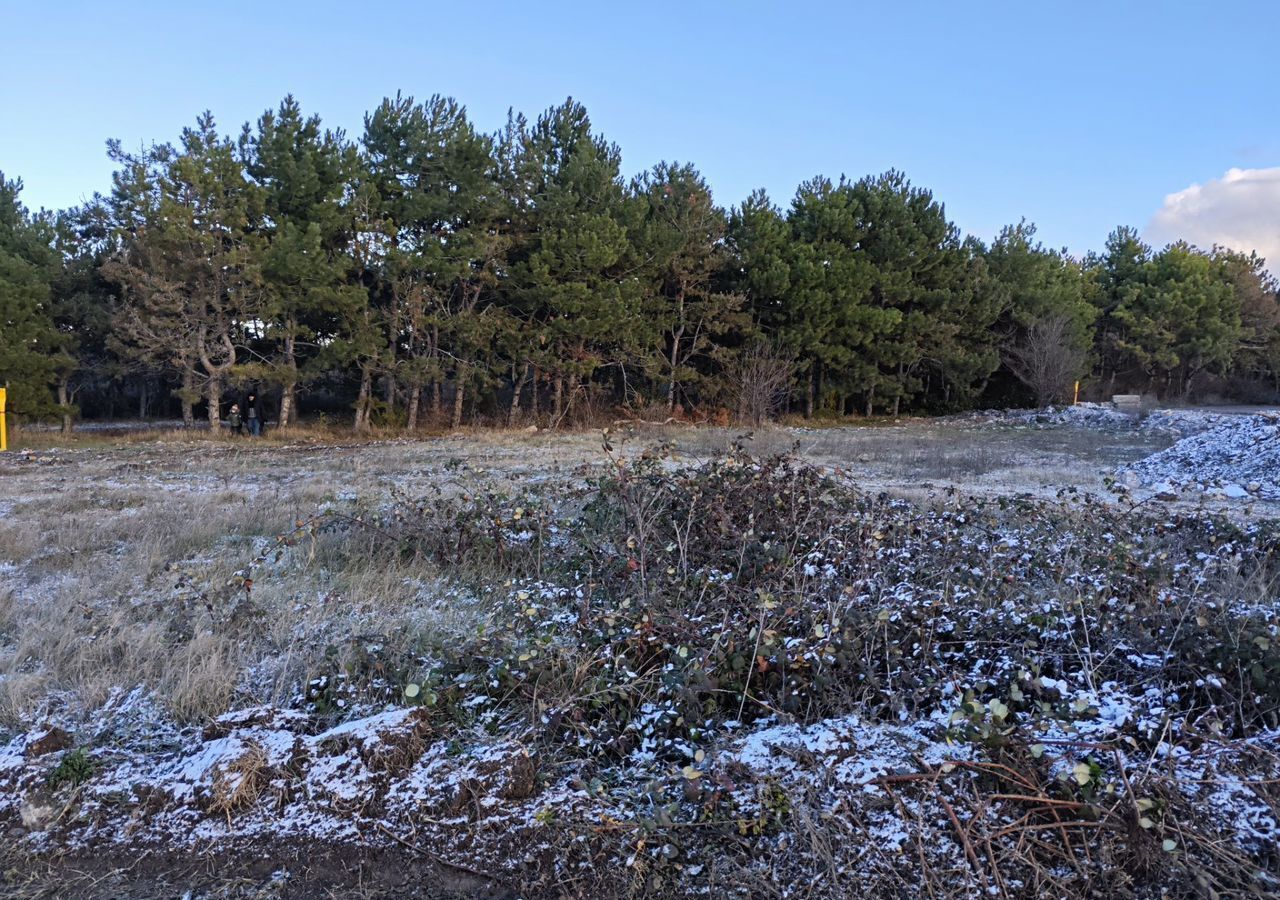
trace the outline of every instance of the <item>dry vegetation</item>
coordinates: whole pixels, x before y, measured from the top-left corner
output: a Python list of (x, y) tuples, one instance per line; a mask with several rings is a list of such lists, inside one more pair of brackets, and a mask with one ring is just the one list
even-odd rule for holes
[[(190, 839), (214, 855), (243, 846), (285, 857), (297, 841), (358, 860), (394, 849), (458, 880), (461, 893), (611, 896), (704, 892), (767, 896), (1158, 896), (1257, 896), (1280, 887), (1275, 822), (1280, 802), (1277, 524), (1202, 510), (1154, 511), (1060, 493), (1103, 491), (1106, 470), (1168, 443), (1150, 435), (910, 423), (870, 429), (768, 429), (738, 443), (730, 430), (665, 428), (628, 438), (473, 433), (426, 441), (349, 444), (291, 434), (256, 443), (135, 436), (45, 447), (0, 462), (0, 733), (14, 736), (0, 779), (13, 801), (0, 807), (32, 893), (50, 885), (32, 866), (54, 849), (134, 858), (142, 842), (178, 848)], [(306, 896), (317, 888), (300, 864), (291, 883), (228, 868), (224, 880), (190, 877), (209, 896)], [(68, 735), (49, 753), (32, 750), (52, 729)], [(161, 883), (176, 867), (130, 881)]]

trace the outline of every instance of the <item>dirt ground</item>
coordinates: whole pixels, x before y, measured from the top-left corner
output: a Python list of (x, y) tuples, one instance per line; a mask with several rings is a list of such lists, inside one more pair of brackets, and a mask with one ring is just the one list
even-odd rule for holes
[[(148, 440), (145, 432), (128, 438), (91, 431), (84, 440), (63, 444), (52, 435), (31, 436), (34, 446), (0, 457), (0, 503), (33, 511), (32, 500), (78, 491), (116, 493), (155, 489), (171, 492), (269, 497), (274, 501), (305, 503), (328, 490), (362, 490), (412, 485), (460, 462), (515, 476), (546, 474), (605, 462), (600, 432), (523, 434), (508, 432), (478, 431), (435, 438), (318, 444), (302, 439)], [(705, 427), (612, 428), (610, 441), (624, 453), (634, 453), (657, 443), (670, 442), (681, 456), (699, 460), (721, 451), (739, 437), (755, 454), (795, 451), (805, 459), (844, 470), (869, 489), (915, 489), (953, 485), (977, 492), (1037, 492), (1069, 486), (1101, 490), (1106, 469), (1140, 458), (1173, 442), (1169, 436), (1153, 432), (1106, 433), (1074, 428), (987, 427), (913, 419), (902, 424), (859, 427), (742, 429)]]
[[(186, 721), (208, 720), (249, 689), (259, 702), (284, 704), (307, 668), (298, 660), (323, 642), (374, 635), (389, 644), (401, 633), (445, 642), (473, 627), (472, 613), (448, 594), (424, 607), (427, 570), (374, 570), (357, 564), (299, 567), (285, 583), (264, 582), (253, 594), (273, 646), (290, 648), (284, 659), (257, 660), (242, 645), (189, 642), (181, 659), (161, 659), (174, 623), (152, 629), (139, 609), (151, 603), (167, 617), (188, 598), (172, 586), (190, 569), (231, 584), (249, 557), (263, 554), (281, 535), (335, 503), (357, 509), (454, 488), (460, 474), (514, 491), (530, 484), (576, 485), (605, 470), (611, 455), (631, 456), (663, 443), (672, 446), (674, 464), (702, 462), (739, 441), (756, 456), (788, 452), (829, 469), (868, 494), (886, 492), (925, 504), (954, 490), (973, 495), (1054, 497), (1065, 491), (1096, 494), (1122, 504), (1134, 502), (1112, 492), (1114, 470), (1172, 445), (1176, 435), (1155, 429), (1103, 429), (967, 417), (850, 427), (745, 429), (667, 426), (556, 434), (478, 431), (414, 440), (333, 441), (278, 434), (257, 440), (91, 430), (66, 442), (53, 434), (30, 434), (0, 460), (0, 639), (0, 738), (19, 731), (36, 717), (104, 708), (121, 684), (135, 677)], [(392, 897), (513, 897), (503, 882), (452, 867), (409, 843), (386, 846), (363, 849), (275, 844), (267, 851), (152, 852), (128, 858), (86, 853), (1, 859), (0, 895), (19, 897)], [(1280, 505), (1261, 501), (1244, 506), (1201, 500), (1238, 516), (1276, 515)], [(341, 612), (328, 602), (341, 594)]]

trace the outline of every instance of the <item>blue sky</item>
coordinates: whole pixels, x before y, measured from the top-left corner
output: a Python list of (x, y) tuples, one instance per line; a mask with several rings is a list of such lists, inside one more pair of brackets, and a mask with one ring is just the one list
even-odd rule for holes
[[(24, 178), (28, 205), (59, 207), (79, 202), (110, 183), (103, 141), (117, 136), (129, 147), (172, 138), (205, 107), (232, 131), (290, 92), (328, 123), (358, 134), (363, 113), (386, 94), (452, 94), (486, 131), (500, 126), (510, 105), (532, 116), (571, 95), (585, 103), (597, 128), (621, 145), (628, 175), (663, 159), (694, 162), (724, 205), (736, 204), (757, 186), (785, 205), (799, 181), (817, 174), (858, 176), (896, 167), (936, 193), (960, 227), (987, 240), (1005, 223), (1030, 218), (1047, 244), (1081, 250), (1098, 247), (1117, 223), (1146, 227), (1170, 195), (1200, 184), (1204, 190), (1153, 226), (1162, 241), (1182, 230), (1204, 243), (1204, 213), (1188, 208), (1212, 206), (1217, 228), (1237, 227), (1240, 242), (1265, 243), (1268, 229), (1280, 234), (1280, 204), (1266, 199), (1280, 178), (1222, 180), (1229, 169), (1266, 172), (1280, 165), (1275, 38), (1280, 32), (1280, 3), (1261, 2), (788, 3), (305, 3), (1, 2), (0, 171)], [(1257, 222), (1240, 224), (1231, 197), (1246, 189)]]

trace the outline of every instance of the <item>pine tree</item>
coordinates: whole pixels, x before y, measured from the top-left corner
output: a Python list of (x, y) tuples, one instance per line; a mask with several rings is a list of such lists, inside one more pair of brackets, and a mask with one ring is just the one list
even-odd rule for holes
[(51, 288), (59, 272), (59, 259), (52, 246), (54, 238), (53, 223), (47, 215), (32, 216), (20, 200), (22, 181), (8, 179), (0, 172), (0, 386), (8, 387), (10, 412), (14, 421), (51, 416), (56, 410), (51, 390), (63, 373), (74, 364), (54, 319)]
[(260, 244), (260, 192), (248, 180), (235, 143), (218, 133), (211, 113), (204, 113), (194, 127), (183, 130), (179, 148), (160, 144), (141, 157), (122, 153), (117, 143), (112, 146), (113, 158), (123, 166), (116, 174), (113, 215), (121, 250), (108, 267), (109, 276), (121, 285), (123, 308), (117, 327), (123, 344), (143, 359), (164, 361), (181, 372), (184, 419), (190, 425), (192, 404), (202, 388), (211, 428), (219, 426), (222, 393), (239, 360), (250, 323), (261, 321), (259, 278)]
[(543, 114), (532, 127), (517, 126), (504, 137), (515, 144), (502, 148), (504, 191), (510, 205), (509, 231), (513, 238), (506, 295), (511, 310), (521, 321), (519, 355), (550, 377), (553, 425), (559, 423), (599, 369), (613, 364), (623, 373), (630, 362), (644, 356), (644, 325), (640, 308), (642, 284), (625, 224), (624, 188), (620, 174), (620, 150), (592, 131), (586, 109), (571, 99)]
[(306, 360), (317, 360), (315, 348), (331, 339), (344, 310), (363, 303), (362, 291), (348, 279), (351, 266), (349, 223), (344, 208), (347, 187), (357, 166), (355, 151), (340, 132), (324, 131), (318, 116), (305, 117), (293, 96), (286, 96), (277, 109), (264, 112), (253, 131), (246, 125), (240, 141), (247, 172), (260, 190), (264, 216), (259, 265), (261, 280), (261, 314), (269, 361), (262, 373), (281, 387), (279, 427), (288, 426), (295, 417), (297, 391), (318, 372)]
[(860, 237), (859, 252), (875, 271), (869, 306), (893, 315), (894, 325), (871, 345), (869, 361), (874, 371), (866, 377), (864, 388), (865, 410), (869, 416), (877, 404), (888, 402), (896, 415), (902, 401), (917, 397), (923, 390), (922, 372), (930, 365), (944, 374), (943, 362), (934, 355), (934, 349), (949, 343), (966, 314), (967, 291), (959, 287), (966, 277), (966, 254), (957, 228), (947, 220), (944, 208), (927, 189), (914, 187), (901, 172), (891, 171), (879, 176), (863, 178), (851, 186)]
[(1112, 315), (1121, 328), (1120, 347), (1132, 354), (1167, 395), (1182, 396), (1191, 391), (1195, 377), (1205, 371), (1225, 373), (1240, 346), (1240, 298), (1211, 258), (1184, 243), (1174, 243), (1155, 255), (1145, 266), (1145, 278), (1137, 290), (1130, 291)]
[(322, 349), (321, 360), (324, 365), (340, 370), (354, 368), (358, 376), (358, 388), (354, 405), (353, 430), (366, 431), (372, 425), (374, 405), (373, 393), (374, 381), (381, 374), (395, 372), (394, 344), (388, 346), (388, 334), (392, 327), (392, 295), (386, 276), (385, 259), (395, 237), (394, 225), (385, 217), (380, 195), (363, 158), (350, 187), (350, 199), (347, 210), (351, 233), (351, 284), (358, 289), (355, 302), (344, 306), (336, 325), (335, 337)]
[(721, 340), (734, 332), (742, 332), (749, 321), (742, 313), (743, 296), (721, 289), (723, 271), (729, 261), (724, 244), (727, 221), (723, 211), (714, 205), (707, 183), (691, 165), (660, 163), (633, 183), (639, 221), (632, 228), (637, 253), (644, 261), (647, 273), (646, 316), (656, 375), (669, 414), (681, 403), (706, 399), (715, 392), (708, 389)]
[(999, 326), (1004, 363), (1034, 393), (1040, 406), (1065, 399), (1072, 381), (1080, 377), (1086, 369), (1097, 309), (1085, 299), (1085, 277), (1079, 265), (1063, 252), (1049, 251), (1035, 240), (1035, 226), (1025, 221), (1002, 230), (986, 256), (1004, 307)]
[(1133, 353), (1126, 346), (1123, 324), (1115, 316), (1119, 309), (1132, 305), (1137, 294), (1143, 289), (1147, 275), (1146, 266), (1151, 256), (1150, 248), (1139, 239), (1135, 229), (1120, 226), (1109, 235), (1103, 253), (1086, 258), (1085, 268), (1089, 275), (1087, 297), (1097, 310), (1094, 344), (1106, 396), (1114, 395), (1118, 379), (1129, 377), (1141, 368)]
[(915, 374), (919, 384), (918, 397), (929, 409), (951, 411), (970, 407), (982, 393), (1000, 364), (999, 339), (996, 324), (1004, 307), (999, 291), (991, 274), (984, 248), (979, 240), (970, 236), (956, 249), (950, 252), (947, 282), (939, 297), (944, 311), (942, 326), (931, 333), (932, 347), (919, 357), (920, 364)]
[(371, 175), (394, 237), (384, 262), (391, 291), (391, 330), (397, 350), (396, 376), (408, 387), (408, 428), (416, 428), (421, 394), (426, 385), (433, 384), (432, 413), (439, 414), (439, 386), (450, 375), (454, 386), (452, 425), (460, 425), (468, 387), (487, 383), (492, 377), (489, 365), (494, 336), (501, 325), (494, 293), (506, 243), (499, 226), (501, 211), (491, 139), (475, 131), (463, 107), (451, 98), (434, 96), (421, 106), (409, 98), (388, 99), (368, 118), (363, 142)]
[(877, 271), (862, 247), (867, 235), (852, 184), (842, 179), (837, 185), (822, 177), (803, 183), (793, 201), (788, 220), (792, 232), (790, 289), (785, 302), (793, 343), (801, 360), (809, 362), (809, 389), (816, 405), (842, 415), (855, 392), (867, 390), (873, 393), (878, 379), (877, 348), (900, 323), (902, 312), (872, 301)]
[(1233, 369), (1244, 378), (1264, 384), (1269, 383), (1275, 392), (1280, 393), (1280, 282), (1267, 271), (1265, 261), (1255, 253), (1246, 254), (1215, 246), (1212, 256), (1221, 269), (1222, 278), (1233, 287), (1240, 307), (1241, 325), (1240, 344)]
[(125, 368), (110, 347), (113, 311), (117, 296), (114, 286), (104, 278), (102, 266), (109, 251), (108, 215), (99, 196), (81, 207), (64, 211), (57, 219), (55, 245), (61, 258), (59, 272), (52, 285), (52, 314), (67, 352), (75, 361), (60, 368), (56, 388), (64, 432), (69, 432), (78, 413), (77, 397), (83, 389), (110, 383), (125, 374)]

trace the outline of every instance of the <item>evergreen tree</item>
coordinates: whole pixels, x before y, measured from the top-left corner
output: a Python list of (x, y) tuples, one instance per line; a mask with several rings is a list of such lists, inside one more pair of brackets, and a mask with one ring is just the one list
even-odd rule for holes
[(1088, 298), (1097, 310), (1097, 324), (1094, 335), (1095, 349), (1106, 396), (1114, 395), (1117, 381), (1141, 369), (1124, 337), (1124, 326), (1117, 317), (1117, 310), (1132, 305), (1135, 297), (1143, 288), (1147, 274), (1146, 266), (1151, 256), (1150, 248), (1140, 240), (1135, 229), (1120, 226), (1109, 235), (1102, 255), (1087, 257), (1085, 267), (1090, 273)]
[(58, 405), (62, 414), (64, 432), (71, 431), (74, 418), (78, 413), (77, 397), (82, 390), (115, 383), (125, 374), (125, 368), (110, 346), (116, 293), (115, 286), (104, 277), (102, 266), (110, 250), (107, 212), (99, 197), (84, 206), (63, 212), (57, 219), (55, 246), (61, 258), (59, 272), (52, 285), (52, 314), (71, 362), (60, 368), (56, 389)]
[[(814, 359), (807, 351), (813, 336), (804, 328), (791, 301), (793, 242), (788, 223), (764, 190), (755, 190), (742, 205), (730, 211), (725, 245), (731, 262), (725, 282), (733, 290), (743, 295), (752, 330), (758, 337), (740, 350), (741, 366), (736, 361), (734, 369), (763, 369), (767, 382), (779, 363), (784, 361), (791, 374), (788, 381), (805, 385), (803, 407), (806, 416), (814, 415)], [(748, 391), (755, 396), (746, 397), (741, 413), (754, 424), (777, 392), (773, 384), (766, 384), (761, 391)], [(771, 364), (763, 366), (750, 365), (752, 361)], [(787, 396), (794, 396), (795, 391), (786, 391)]]
[(939, 298), (946, 312), (946, 319), (933, 332), (933, 349), (919, 356), (920, 362), (912, 374), (918, 378), (920, 400), (932, 409), (951, 410), (970, 408), (1000, 365), (999, 336), (996, 326), (1004, 306), (1000, 292), (990, 271), (984, 247), (978, 239), (970, 237), (949, 254), (950, 264), (948, 281)]
[(295, 416), (297, 390), (317, 373), (306, 362), (306, 352), (333, 338), (335, 320), (364, 301), (360, 288), (350, 283), (349, 222), (344, 208), (347, 187), (357, 166), (355, 151), (340, 132), (324, 131), (318, 116), (304, 117), (296, 99), (287, 95), (276, 110), (263, 112), (253, 131), (246, 125), (240, 141), (248, 175), (259, 188), (264, 216), (260, 259), (262, 335), (270, 355), (261, 373), (280, 386), (279, 427), (289, 426)]
[(880, 345), (900, 323), (902, 311), (874, 302), (873, 290), (877, 275), (873, 262), (862, 248), (867, 232), (853, 185), (846, 181), (834, 184), (823, 177), (803, 183), (794, 198), (788, 220), (791, 229), (790, 288), (785, 303), (794, 347), (800, 360), (808, 362), (810, 409), (815, 405), (844, 414), (855, 392), (874, 392), (879, 373), (876, 363)]
[(1255, 253), (1245, 254), (1216, 246), (1212, 255), (1221, 268), (1222, 276), (1234, 289), (1240, 309), (1241, 323), (1240, 341), (1234, 370), (1244, 378), (1271, 385), (1273, 392), (1280, 396), (1280, 282), (1265, 269), (1265, 261)]
[(210, 427), (219, 427), (222, 393), (246, 343), (248, 326), (262, 319), (258, 283), (260, 254), (260, 192), (249, 181), (234, 142), (218, 133), (212, 115), (207, 112), (182, 133), (179, 148), (160, 144), (141, 157), (121, 153), (118, 143), (112, 145), (113, 158), (123, 166), (116, 174), (113, 215), (121, 248), (107, 270), (122, 289), (123, 310), (117, 327), (122, 343), (144, 359), (163, 360), (181, 372), (184, 419), (190, 425), (193, 403), (202, 388)]
[(17, 421), (48, 416), (56, 412), (51, 389), (75, 362), (67, 352), (66, 340), (59, 332), (54, 319), (51, 288), (59, 273), (59, 259), (53, 247), (54, 231), (49, 216), (32, 216), (20, 200), (22, 181), (8, 179), (0, 172), (0, 386), (8, 387), (9, 409)]
[(450, 376), (454, 387), (452, 424), (460, 425), (467, 388), (490, 381), (491, 352), (501, 318), (495, 304), (495, 289), (506, 243), (499, 227), (501, 211), (491, 139), (475, 131), (462, 106), (452, 99), (434, 95), (423, 105), (399, 96), (387, 100), (367, 119), (363, 144), (384, 216), (394, 235), (384, 262), (391, 293), (390, 327), (397, 353), (396, 375), (409, 388), (408, 428), (416, 428), (421, 394), (426, 385), (433, 384), (432, 413), (440, 413), (440, 385)]
[(914, 187), (901, 172), (891, 171), (880, 176), (861, 179), (851, 187), (859, 230), (863, 233), (857, 248), (875, 272), (868, 305), (882, 312), (892, 326), (871, 346), (868, 361), (871, 368), (863, 384), (866, 414), (870, 415), (877, 402), (889, 402), (895, 415), (901, 403), (923, 393), (922, 372), (930, 367), (947, 377), (946, 362), (935, 354), (933, 349), (953, 344), (974, 294), (962, 286), (967, 277), (967, 257), (957, 228), (946, 219), (945, 209), (926, 189)]
[(1085, 373), (1093, 335), (1092, 326), (1098, 311), (1085, 299), (1085, 279), (1082, 269), (1064, 252), (1049, 251), (1035, 240), (1035, 226), (1025, 221), (1002, 230), (986, 256), (1003, 308), (999, 329), (1005, 365), (1034, 393), (1040, 406), (1066, 399), (1071, 382)]
[(655, 367), (667, 410), (672, 413), (680, 403), (705, 399), (715, 392), (707, 389), (714, 371), (713, 364), (724, 338), (745, 328), (742, 295), (722, 289), (723, 271), (729, 262), (724, 242), (727, 223), (724, 211), (715, 206), (706, 182), (691, 165), (661, 163), (635, 180), (632, 190), (638, 202), (640, 221), (633, 227), (637, 251), (650, 274), (646, 300), (649, 339), (654, 342)]
[(351, 283), (357, 288), (356, 301), (343, 307), (341, 316), (337, 322), (335, 338), (327, 344), (321, 356), (324, 365), (341, 370), (354, 368), (358, 376), (358, 387), (354, 407), (353, 430), (364, 431), (372, 426), (374, 408), (373, 389), (376, 376), (395, 372), (394, 344), (388, 345), (388, 334), (392, 329), (391, 291), (387, 281), (385, 260), (395, 238), (394, 226), (386, 217), (374, 179), (363, 158), (350, 188), (351, 200), (347, 208), (351, 232)]
[(1128, 290), (1112, 315), (1119, 328), (1119, 347), (1133, 356), (1151, 379), (1149, 386), (1167, 395), (1184, 396), (1192, 387), (1195, 376), (1206, 371), (1225, 372), (1238, 348), (1241, 335), (1239, 297), (1210, 257), (1183, 243), (1175, 243), (1161, 251), (1145, 264), (1142, 279)]
[(521, 319), (520, 354), (551, 379), (552, 424), (560, 422), (600, 368), (614, 364), (622, 374), (630, 362), (643, 357), (644, 324), (640, 308), (642, 284), (625, 223), (624, 189), (620, 173), (620, 150), (592, 131), (586, 109), (571, 99), (543, 114), (531, 128), (518, 124), (503, 137), (514, 145), (503, 148), (504, 193), (510, 205), (509, 234), (518, 239), (511, 248), (507, 294), (513, 313)]

